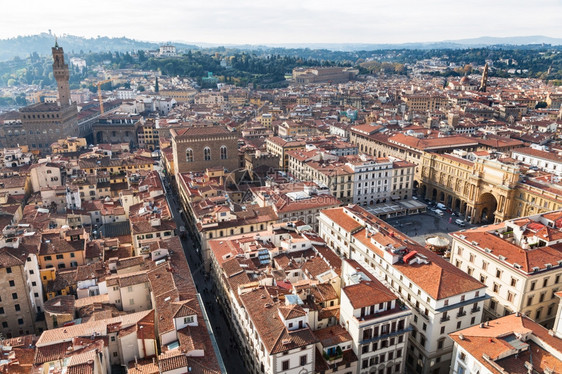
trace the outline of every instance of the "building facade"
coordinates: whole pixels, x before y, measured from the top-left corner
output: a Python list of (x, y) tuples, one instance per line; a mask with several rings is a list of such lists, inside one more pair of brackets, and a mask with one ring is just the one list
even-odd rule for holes
[(554, 325), (558, 301), (556, 294), (561, 288), (560, 283), (562, 275), (562, 253), (560, 249), (562, 237), (558, 224), (562, 222), (562, 211), (557, 211), (544, 214), (513, 219), (496, 226), (492, 229), (472, 229), (454, 233), (451, 254), (451, 263), (486, 285), (490, 299), (485, 302), (485, 319), (492, 319), (517, 312), (522, 313), (539, 323), (550, 328)]
[(223, 167), (230, 172), (234, 171), (239, 167), (238, 146), (238, 138), (236, 134), (232, 133), (222, 126), (198, 126), (171, 130), (174, 162), (175, 174), (191, 172), (195, 171), (202, 172), (208, 168)]
[(358, 206), (352, 206), (323, 210), (320, 216), (320, 235), (334, 252), (344, 258), (355, 260), (363, 267), (376, 276), (378, 280), (395, 293), (413, 312), (412, 329), (409, 339), (409, 347), (406, 357), (407, 372), (416, 373), (448, 373), (452, 357), (453, 343), (446, 335), (461, 328), (474, 325), (481, 322), (483, 304), (487, 298), (485, 285), (461, 271), (439, 256), (419, 245), (397, 230)]

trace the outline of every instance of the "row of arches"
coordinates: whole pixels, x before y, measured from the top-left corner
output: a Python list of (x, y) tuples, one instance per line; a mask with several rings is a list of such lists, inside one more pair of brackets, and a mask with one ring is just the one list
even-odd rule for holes
[[(194, 153), (193, 149), (187, 147), (186, 152), (186, 162), (194, 162), (195, 158), (194, 157)], [(207, 146), (203, 150), (203, 160), (205, 161), (209, 161), (212, 159), (211, 154), (211, 148)], [(228, 157), (227, 151), (227, 147), (223, 145), (224, 146), (221, 146), (219, 151), (221, 160), (226, 160)]]
[(470, 220), (474, 223), (494, 223), (496, 220), (495, 214), (498, 207), (498, 202), (496, 198), (492, 193), (488, 192), (481, 194), (476, 202), (472, 204), (459, 198), (440, 190), (437, 188), (429, 188), (424, 184), (420, 185), (414, 182), (414, 189), (417, 189), (419, 195), (426, 198), (445, 205), (447, 207), (462, 214), (467, 218), (470, 217)]

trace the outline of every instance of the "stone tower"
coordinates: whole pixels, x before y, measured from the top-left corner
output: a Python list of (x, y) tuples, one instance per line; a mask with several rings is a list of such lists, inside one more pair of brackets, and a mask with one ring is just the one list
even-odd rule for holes
[(486, 63), (484, 67), (480, 84), (478, 91), (482, 92), (486, 92), (488, 75), (488, 64)]
[(63, 48), (58, 46), (58, 42), (55, 42), (55, 46), (52, 48), (53, 62), (53, 74), (57, 84), (58, 95), (59, 101), (59, 105), (63, 107), (70, 105), (70, 96), (69, 77), (69, 73), (68, 64), (65, 63), (64, 59), (64, 55)]

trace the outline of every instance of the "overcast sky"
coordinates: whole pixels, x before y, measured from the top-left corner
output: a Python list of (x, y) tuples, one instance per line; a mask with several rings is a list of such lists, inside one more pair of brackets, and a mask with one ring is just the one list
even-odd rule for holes
[(51, 29), (53, 33), (94, 37), (98, 35), (117, 37), (124, 36), (140, 40), (224, 43), (229, 44), (322, 43), (392, 43), (437, 41), (488, 36), (520, 36), (539, 35), (562, 37), (562, 0), (475, 0), (462, 2), (457, 0), (345, 0), (185, 0), (181, 1), (159, 0), (51, 0), (3, 0), (0, 27), (0, 38), (36, 34)]

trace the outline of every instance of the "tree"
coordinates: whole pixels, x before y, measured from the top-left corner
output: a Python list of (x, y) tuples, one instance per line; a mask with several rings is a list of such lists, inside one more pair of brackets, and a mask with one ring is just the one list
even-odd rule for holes
[(145, 91), (145, 87), (143, 85), (139, 85), (137, 88), (137, 89), (139, 92), (143, 92)]
[(159, 91), (159, 86), (158, 77), (156, 77), (155, 84), (155, 92), (158, 93)]

